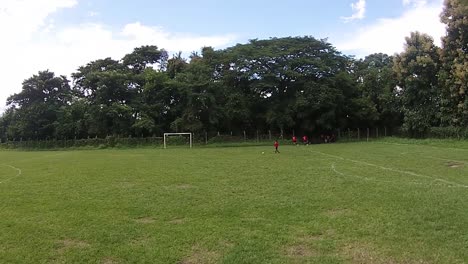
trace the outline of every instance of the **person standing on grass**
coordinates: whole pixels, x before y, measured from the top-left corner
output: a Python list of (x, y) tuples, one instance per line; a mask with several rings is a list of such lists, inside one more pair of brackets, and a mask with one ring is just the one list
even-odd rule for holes
[(302, 139), (303, 139), (303, 143), (306, 145), (308, 145), (308, 138), (305, 134)]
[(275, 140), (274, 145), (275, 149), (275, 153), (280, 153), (278, 149), (279, 148), (279, 144), (278, 140)]
[(296, 145), (297, 145), (297, 137), (295, 136), (293, 136), (292, 139), (293, 144)]

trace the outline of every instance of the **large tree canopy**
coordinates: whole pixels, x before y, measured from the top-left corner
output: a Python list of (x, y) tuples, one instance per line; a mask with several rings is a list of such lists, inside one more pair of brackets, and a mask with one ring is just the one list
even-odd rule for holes
[(448, 124), (457, 125), (468, 126), (468, 32), (468, 4), (466, 0), (445, 0), (445, 6), (441, 16), (442, 22), (446, 24), (447, 33), (443, 39), (443, 45), (441, 58), (443, 63), (440, 80), (445, 90), (444, 93), (445, 96), (443, 104), (444, 108), (443, 114), (443, 121)]
[(22, 91), (9, 97), (6, 104), (11, 108), (4, 114), (3, 123), (7, 122), (8, 126), (4, 130), (5, 135), (14, 138), (44, 138), (61, 136), (57, 128), (57, 123), (58, 117), (65, 109), (69, 108), (72, 102), (72, 92), (68, 80), (63, 76), (58, 77), (53, 73), (49, 71), (42, 71), (23, 82)]
[(394, 62), (394, 70), (397, 76), (398, 84), (401, 89), (402, 100), (404, 116), (404, 128), (413, 136), (423, 135), (430, 127), (439, 125), (437, 111), (439, 103), (438, 80), (437, 76), (439, 69), (439, 65), (438, 48), (434, 45), (432, 37), (415, 31), (411, 36), (406, 38), (405, 51), (395, 57)]

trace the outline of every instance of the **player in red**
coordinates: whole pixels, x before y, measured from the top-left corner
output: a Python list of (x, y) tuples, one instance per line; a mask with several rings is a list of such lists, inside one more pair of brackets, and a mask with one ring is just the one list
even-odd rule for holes
[(275, 153), (280, 153), (278, 149), (279, 145), (279, 144), (278, 140), (275, 140), (274, 145), (275, 149)]
[(297, 137), (295, 136), (293, 136), (292, 139), (293, 144), (296, 145), (297, 145)]
[(308, 137), (305, 135), (302, 137), (303, 143), (307, 145), (308, 143)]

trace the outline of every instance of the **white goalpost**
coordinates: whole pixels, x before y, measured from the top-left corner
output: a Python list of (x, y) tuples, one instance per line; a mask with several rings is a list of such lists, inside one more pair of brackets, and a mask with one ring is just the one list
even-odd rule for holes
[(192, 133), (164, 133), (164, 149), (168, 148), (167, 147), (167, 137), (170, 136), (187, 136), (187, 135), (189, 136), (190, 144), (190, 148), (192, 148)]

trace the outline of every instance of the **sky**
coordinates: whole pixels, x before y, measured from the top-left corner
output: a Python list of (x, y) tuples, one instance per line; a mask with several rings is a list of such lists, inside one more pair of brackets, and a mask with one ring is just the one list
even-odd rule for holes
[(21, 91), (21, 82), (39, 71), (48, 69), (59, 75), (69, 76), (79, 67), (91, 61), (108, 57), (119, 59), (140, 45), (155, 45), (168, 51), (170, 55), (181, 51), (187, 55), (208, 45), (220, 49), (253, 39), (307, 35), (317, 38), (326, 38), (343, 53), (361, 58), (376, 52), (391, 54), (402, 52), (405, 37), (412, 31), (420, 31), (432, 35), (436, 44), (440, 46), (440, 39), (445, 33), (445, 28), (439, 19), (443, 0), (241, 0), (232, 1), (210, 0), (8, 0), (0, 0), (0, 113), (4, 110), (7, 97)]

